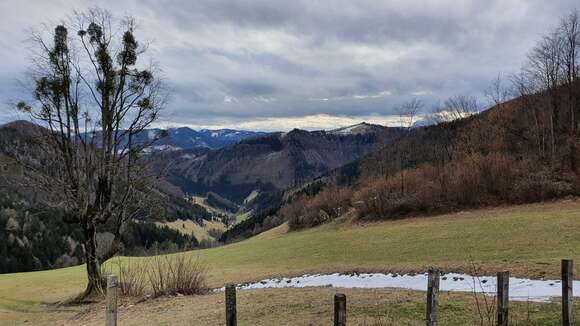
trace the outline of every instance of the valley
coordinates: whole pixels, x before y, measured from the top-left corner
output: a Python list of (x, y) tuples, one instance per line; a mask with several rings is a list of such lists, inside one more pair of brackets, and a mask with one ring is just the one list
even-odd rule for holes
[(4, 35), (0, 103), (0, 325), (328, 325), (395, 326), (404, 325), (451, 326), (571, 325), (580, 318), (580, 10), (571, 2), (506, 1), (451, 3), (437, 0), (427, 3), (360, 1), (353, 2), (185, 1), (160, 4), (154, 1), (104, 2), (82, 9), (87, 3), (62, 0), (58, 6), (34, 0), (0, 6), (0, 31)]

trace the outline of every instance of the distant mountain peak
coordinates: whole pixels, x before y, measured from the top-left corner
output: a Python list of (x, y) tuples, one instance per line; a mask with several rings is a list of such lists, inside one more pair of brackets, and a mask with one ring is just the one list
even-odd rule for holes
[(17, 120), (13, 121), (3, 124), (0, 125), (0, 128), (21, 128), (25, 127), (30, 128), (38, 127), (37, 125), (29, 121), (25, 120)]
[(356, 134), (354, 135), (361, 134), (375, 133), (379, 131), (388, 128), (382, 125), (372, 124), (368, 123), (363, 121), (363, 122), (349, 126), (343, 127), (328, 131), (328, 133), (333, 134), (341, 135)]

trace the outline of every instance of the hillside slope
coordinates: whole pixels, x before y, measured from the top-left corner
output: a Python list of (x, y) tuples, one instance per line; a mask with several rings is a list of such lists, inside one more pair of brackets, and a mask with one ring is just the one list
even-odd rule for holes
[[(563, 86), (550, 92), (539, 91), (499, 103), (476, 115), (469, 108), (476, 107), (474, 98), (459, 96), (447, 100), (442, 108), (443, 112), (454, 112), (454, 121), (441, 121), (435, 125), (410, 129), (392, 141), (358, 160), (337, 169), (309, 189), (298, 189), (292, 202), (285, 205), (273, 219), (290, 222), (291, 228), (296, 229), (314, 226), (339, 217), (345, 212), (350, 212), (361, 219), (395, 219), (411, 216), (444, 213), (468, 208), (537, 202), (580, 195), (580, 131), (569, 127), (578, 117), (570, 114), (569, 98), (580, 95), (580, 89), (571, 93)], [(580, 87), (580, 79), (575, 85)]]
[[(440, 266), (444, 271), (457, 271), (472, 272), (472, 262), (479, 266), (481, 274), (492, 275), (497, 271), (507, 269), (515, 276), (559, 278), (559, 260), (563, 258), (580, 259), (577, 249), (580, 245), (580, 239), (575, 235), (580, 227), (580, 200), (568, 200), (558, 202), (471, 211), (428, 218), (419, 218), (362, 224), (336, 223), (298, 232), (287, 232), (287, 226), (277, 228), (245, 241), (217, 248), (194, 251), (182, 254), (196, 256), (208, 265), (209, 286), (218, 287), (227, 282), (248, 282), (266, 278), (312, 273), (345, 272), (353, 271), (412, 272), (423, 271), (430, 265)], [(64, 299), (81, 291), (85, 280), (83, 265), (69, 268), (40, 272), (0, 275), (0, 316), (7, 322), (26, 319), (39, 322), (50, 314), (50, 307), (42, 306), (40, 302), (52, 302)], [(144, 258), (121, 258), (138, 260)], [(575, 273), (580, 272), (578, 265)]]
[[(62, 199), (51, 182), (50, 172), (42, 168), (47, 161), (47, 153), (39, 145), (39, 140), (46, 136), (47, 130), (26, 121), (18, 121), (0, 126), (0, 273), (39, 270), (82, 264), (84, 249), (82, 245), (83, 235), (76, 225), (71, 223), (70, 218), (60, 205)], [(170, 221), (178, 219), (188, 220), (192, 223), (202, 224), (204, 220), (212, 218), (211, 214), (203, 207), (184, 200), (180, 189), (160, 179), (150, 181), (153, 186), (152, 190), (142, 195), (147, 197), (146, 204), (142, 205), (143, 213), (135, 218), (141, 223), (129, 223), (125, 228), (125, 239), (122, 251), (128, 254), (142, 253), (154, 247), (161, 251), (190, 249), (199, 244), (198, 239), (183, 235), (178, 232), (156, 227), (151, 221)], [(98, 244), (106, 247), (111, 238), (111, 225), (98, 225)], [(37, 180), (48, 180), (46, 188), (38, 186)]]

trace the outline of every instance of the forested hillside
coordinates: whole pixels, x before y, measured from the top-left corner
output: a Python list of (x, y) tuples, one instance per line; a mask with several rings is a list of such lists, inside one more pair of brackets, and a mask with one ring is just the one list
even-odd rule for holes
[[(34, 180), (40, 178), (50, 179), (50, 175), (43, 174), (42, 170), (34, 168), (44, 163), (47, 153), (37, 146), (38, 138), (45, 136), (46, 130), (28, 122), (19, 121), (0, 126), (0, 272), (15, 272), (47, 269), (75, 265), (83, 262), (84, 249), (81, 244), (84, 236), (71, 222), (59, 205), (61, 199), (53, 189), (35, 186)], [(167, 228), (157, 226), (153, 221), (169, 221), (179, 219), (187, 219), (197, 221), (210, 218), (211, 214), (202, 207), (184, 200), (180, 192), (164, 182), (159, 181), (148, 195), (148, 206), (137, 218), (135, 222), (129, 224), (126, 229), (121, 253), (139, 255), (156, 252), (166, 252), (195, 248), (198, 244), (197, 239)], [(110, 244), (112, 237), (110, 232), (111, 226), (106, 224), (99, 227), (97, 239), (101, 248), (107, 248)]]
[(376, 149), (380, 144), (387, 143), (402, 131), (397, 128), (366, 125), (366, 127), (352, 132), (344, 131), (340, 132), (308, 131), (295, 129), (287, 133), (275, 133), (245, 140), (237, 144), (214, 151), (178, 151), (162, 153), (164, 157), (163, 161), (169, 162), (167, 169), (167, 180), (185, 192), (204, 195), (209, 192), (214, 192), (227, 199), (240, 204), (254, 190), (273, 192), (283, 190), (301, 184), (326, 173), (331, 170), (358, 159)]
[[(480, 206), (527, 203), (580, 194), (579, 160), (580, 156), (580, 83), (578, 46), (569, 29), (575, 18), (571, 15), (562, 21), (558, 28), (541, 39), (529, 55), (521, 72), (512, 76), (497, 79), (485, 92), (490, 108), (484, 111), (476, 96), (453, 96), (434, 109), (429, 119), (435, 124), (426, 127), (410, 128), (396, 139), (358, 161), (334, 171), (308, 191), (297, 192), (279, 211), (266, 220), (280, 222), (288, 220), (292, 229), (314, 226), (342, 216), (360, 219), (393, 219), (413, 215), (433, 214)], [(413, 111), (405, 112), (403, 104), (401, 112), (412, 117)]]
[[(84, 250), (82, 246), (83, 235), (67, 218), (63, 211), (40, 202), (32, 203), (20, 196), (0, 193), (0, 273), (6, 273), (50, 269), (77, 265), (83, 262)], [(158, 227), (154, 223), (137, 221), (128, 224), (124, 236), (123, 246), (120, 253), (127, 255), (144, 255), (154, 253), (162, 253), (195, 248), (199, 243), (195, 237), (182, 234), (167, 227)], [(106, 225), (99, 229), (97, 239), (103, 248), (107, 248), (107, 241), (112, 237)]]

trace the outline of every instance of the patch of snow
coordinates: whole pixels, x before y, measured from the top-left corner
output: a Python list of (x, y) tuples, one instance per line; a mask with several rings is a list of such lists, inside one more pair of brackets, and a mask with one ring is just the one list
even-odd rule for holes
[(154, 130), (148, 130), (147, 135), (150, 140), (152, 140), (156, 138), (157, 136), (157, 132)]
[[(241, 285), (239, 289), (290, 288), (318, 287), (357, 288), (395, 288), (412, 290), (427, 291), (427, 274), (404, 275), (375, 273), (363, 273), (350, 275), (335, 273), (325, 275), (321, 274), (300, 276), (291, 278), (267, 279), (259, 282)], [(552, 298), (561, 296), (560, 280), (537, 280), (518, 278), (510, 278), (509, 295), (511, 300), (520, 301), (549, 302)], [(453, 292), (471, 292), (484, 293), (488, 295), (496, 295), (496, 277), (474, 277), (467, 274), (450, 273), (441, 275), (439, 290)], [(573, 286), (576, 290), (573, 295), (580, 298), (580, 281), (574, 281)]]
[(196, 156), (192, 154), (184, 154), (179, 158), (186, 159), (192, 159), (196, 158)]
[(144, 154), (145, 153), (149, 153), (157, 151), (175, 151), (183, 149), (180, 147), (169, 145), (154, 145), (156, 146), (151, 146), (143, 149)]
[(332, 130), (329, 131), (329, 133), (334, 134), (344, 135), (355, 134), (363, 134), (367, 132), (372, 129), (372, 125), (363, 122), (361, 123), (350, 126), (345, 127)]

